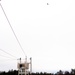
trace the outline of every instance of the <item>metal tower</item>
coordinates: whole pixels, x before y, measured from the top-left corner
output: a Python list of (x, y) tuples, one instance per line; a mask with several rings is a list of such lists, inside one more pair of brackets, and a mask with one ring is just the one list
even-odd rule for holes
[(30, 73), (31, 75), (32, 71), (32, 58), (30, 58), (30, 62), (27, 62), (27, 57), (24, 62), (21, 61), (21, 57), (19, 60), (19, 63), (17, 65), (18, 71), (18, 75), (28, 75)]

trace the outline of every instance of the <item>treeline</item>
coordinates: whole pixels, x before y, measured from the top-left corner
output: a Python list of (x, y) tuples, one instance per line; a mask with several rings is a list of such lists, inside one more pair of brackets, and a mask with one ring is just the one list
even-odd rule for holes
[(4, 72), (0, 72), (0, 75), (18, 75), (18, 71), (16, 70), (9, 70), (8, 72), (2, 71)]
[[(75, 69), (71, 69), (70, 73), (69, 71), (65, 71), (59, 70), (57, 73), (53, 74), (55, 73), (51, 73), (43, 72), (45, 73), (42, 72), (38, 73), (40, 72), (33, 73), (28, 75), (75, 75)], [(0, 72), (0, 75), (18, 75), (18, 71), (16, 70), (10, 70), (7, 72), (3, 71), (5, 72)]]

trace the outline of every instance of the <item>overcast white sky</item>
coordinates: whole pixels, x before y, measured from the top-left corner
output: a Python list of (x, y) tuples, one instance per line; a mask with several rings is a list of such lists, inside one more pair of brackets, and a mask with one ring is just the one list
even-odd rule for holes
[[(53, 71), (61, 69), (62, 70), (70, 70), (71, 68), (75, 68), (75, 59), (74, 61), (75, 53), (75, 0), (2, 0), (1, 3), (6, 13), (13, 28), (24, 50), (28, 57), (32, 57), (33, 61), (33, 71)], [(17, 57), (18, 58), (22, 57), (23, 59), (24, 57), (24, 55), (16, 40), (10, 27), (5, 17), (1, 8), (0, 6), (0, 49), (2, 49)], [(17, 60), (13, 60), (11, 59), (8, 61), (7, 62), (8, 58), (5, 58), (0, 56), (0, 70), (6, 70), (6, 71), (13, 68), (13, 69), (17, 69)], [(0, 50), (0, 55), (3, 55), (8, 57), (9, 55), (6, 54), (1, 51)], [(49, 5), (46, 4), (49, 3)]]

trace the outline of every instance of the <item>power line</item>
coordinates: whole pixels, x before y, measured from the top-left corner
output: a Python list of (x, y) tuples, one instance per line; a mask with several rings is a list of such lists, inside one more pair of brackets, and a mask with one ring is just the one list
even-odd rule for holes
[(0, 5), (5, 16), (7, 20), (12, 31), (19, 45), (25, 56), (26, 56), (25, 52), (22, 47), (14, 31), (8, 18), (0, 2)]
[[(3, 63), (15, 61), (17, 61), (17, 59), (3, 59), (5, 60), (1, 59), (0, 60), (0, 64), (2, 62)], [(1, 66), (0, 65), (0, 67), (1, 67)]]
[[(14, 59), (12, 58), (7, 56), (1, 55), (0, 56), (5, 58)], [(16, 60), (17, 60), (17, 59), (16, 58)]]
[(0, 49), (1, 51), (15, 58), (17, 57), (14, 56), (2, 49)]

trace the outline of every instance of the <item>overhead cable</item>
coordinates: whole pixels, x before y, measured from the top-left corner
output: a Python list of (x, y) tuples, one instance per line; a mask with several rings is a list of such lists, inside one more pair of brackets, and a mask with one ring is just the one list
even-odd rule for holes
[(22, 47), (15, 33), (9, 20), (1, 4), (0, 2), (0, 5), (5, 16), (7, 20), (12, 31), (18, 43), (24, 54), (26, 56), (25, 52)]
[(2, 57), (11, 59), (15, 60), (12, 58), (7, 56), (1, 55), (0, 56)]
[(9, 53), (2, 49), (0, 49), (0, 51), (1, 51), (15, 58), (17, 58), (15, 56)]

